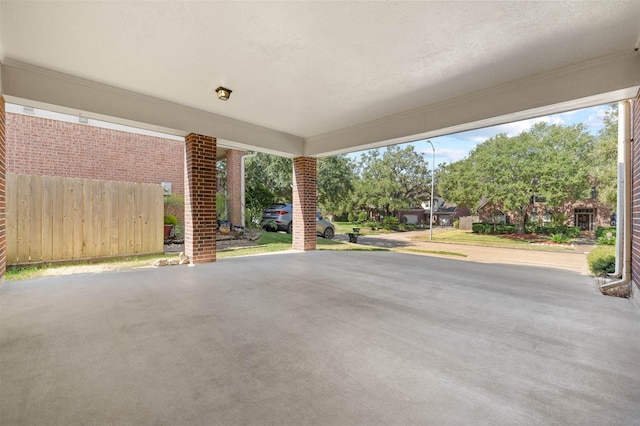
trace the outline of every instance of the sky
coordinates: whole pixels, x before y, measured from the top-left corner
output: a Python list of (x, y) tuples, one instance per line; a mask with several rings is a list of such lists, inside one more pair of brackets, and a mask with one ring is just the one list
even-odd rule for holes
[[(438, 137), (430, 139), (435, 149), (435, 165), (443, 163), (449, 164), (465, 158), (473, 148), (490, 138), (501, 133), (505, 133), (509, 136), (516, 136), (539, 122), (545, 122), (552, 124), (570, 125), (583, 123), (589, 132), (595, 135), (601, 130), (604, 125), (603, 120), (605, 113), (609, 108), (608, 104), (531, 119), (495, 126)], [(424, 153), (430, 165), (433, 153), (431, 145), (423, 141), (400, 144), (401, 148), (412, 144), (418, 152)], [(362, 151), (348, 155), (352, 158), (357, 159)]]
[[(528, 129), (537, 122), (544, 122), (555, 124), (571, 125), (583, 122), (587, 127), (588, 131), (595, 135), (603, 126), (603, 119), (608, 108), (608, 104), (531, 119), (438, 137), (430, 139), (435, 149), (435, 162), (436, 166), (442, 163), (448, 164), (465, 158), (471, 150), (479, 144), (500, 133), (505, 133), (509, 136), (515, 136)], [(184, 140), (178, 136), (170, 135), (89, 119), (87, 124), (95, 126), (144, 134), (178, 140)], [(39, 109), (28, 113), (41, 117), (77, 123), (79, 117), (56, 113)], [(433, 153), (430, 145), (423, 141), (419, 141), (400, 145), (401, 146), (414, 145), (417, 152), (424, 153), (430, 165)], [(6, 104), (6, 112), (23, 114), (26, 112), (24, 107), (12, 104)], [(363, 151), (348, 154), (348, 156), (357, 160)]]

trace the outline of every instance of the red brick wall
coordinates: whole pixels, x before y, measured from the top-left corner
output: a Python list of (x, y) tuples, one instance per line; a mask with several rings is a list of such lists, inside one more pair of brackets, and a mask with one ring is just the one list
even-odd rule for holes
[(184, 142), (73, 123), (64, 122), (27, 115), (6, 113), (6, 163), (7, 171), (16, 173), (149, 183), (172, 182), (172, 191), (184, 195)]
[(191, 263), (215, 262), (216, 258), (216, 153), (217, 149), (216, 138), (194, 134), (188, 134), (185, 141), (185, 253), (189, 258)]
[(6, 266), (6, 185), (6, 165), (5, 161), (6, 131), (5, 133), (6, 125), (5, 102), (4, 98), (0, 94), (0, 282), (4, 277)]
[(632, 263), (631, 267), (632, 273), (632, 281), (640, 290), (640, 147), (637, 140), (640, 136), (640, 92), (635, 100), (631, 102), (631, 124), (632, 176), (632, 235), (631, 239), (632, 245)]
[(316, 158), (304, 157), (298, 157), (293, 160), (293, 249), (306, 251), (316, 249), (316, 222), (315, 218), (316, 208), (317, 162)]

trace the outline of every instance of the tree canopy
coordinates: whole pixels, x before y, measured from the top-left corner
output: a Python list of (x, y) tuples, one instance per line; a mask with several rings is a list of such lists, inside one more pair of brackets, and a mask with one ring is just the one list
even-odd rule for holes
[(617, 158), (618, 154), (617, 150), (618, 132), (618, 113), (617, 104), (611, 104), (609, 109), (605, 112), (604, 121), (604, 127), (599, 133), (590, 156), (591, 173), (597, 192), (598, 199), (603, 202), (608, 203), (615, 206), (617, 201)]
[(431, 173), (423, 154), (416, 151), (414, 147), (410, 145), (405, 147), (392, 146), (383, 151), (377, 149), (362, 154), (358, 167), (358, 179), (355, 184), (353, 206), (362, 210), (372, 210), (381, 209), (388, 215), (401, 208), (407, 208), (413, 205), (418, 205), (430, 196)]
[(539, 123), (517, 136), (511, 137), (501, 134), (489, 139), (471, 151), (467, 158), (444, 168), (438, 183), (441, 192), (447, 195), (447, 200), (476, 207), (483, 197), (488, 203), (499, 204), (505, 210), (515, 212), (520, 232), (524, 232), (524, 224), (529, 210), (532, 197), (544, 197), (549, 207), (553, 208), (559, 206), (562, 202), (582, 198), (589, 190), (591, 186), (589, 178), (589, 156), (595, 139), (586, 130), (583, 125), (564, 126), (553, 124)]

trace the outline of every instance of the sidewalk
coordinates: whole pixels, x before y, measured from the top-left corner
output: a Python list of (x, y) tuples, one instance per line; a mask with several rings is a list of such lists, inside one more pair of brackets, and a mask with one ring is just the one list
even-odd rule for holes
[[(462, 254), (467, 257), (425, 253), (425, 255), (459, 259), (476, 262), (536, 266), (548, 267), (572, 271), (585, 275), (589, 275), (586, 254), (593, 249), (593, 245), (581, 243), (575, 244), (573, 251), (559, 252), (490, 247), (438, 242), (418, 241), (414, 240), (415, 237), (424, 237), (429, 231), (422, 230), (418, 231), (401, 232), (371, 236), (360, 236), (357, 244), (380, 247), (401, 251), (410, 249), (419, 250), (444, 251)], [(347, 235), (336, 235), (335, 240), (348, 241)], [(438, 228), (433, 229), (434, 234), (445, 231)]]

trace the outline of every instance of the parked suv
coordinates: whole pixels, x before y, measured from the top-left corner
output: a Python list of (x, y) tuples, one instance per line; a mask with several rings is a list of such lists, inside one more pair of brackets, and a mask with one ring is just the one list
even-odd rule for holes
[[(261, 223), (261, 227), (268, 231), (286, 231), (287, 233), (291, 233), (293, 228), (292, 219), (292, 204), (288, 203), (278, 203), (270, 205), (264, 210)], [(325, 238), (332, 239), (335, 234), (335, 226), (326, 220), (318, 213), (316, 213), (316, 234)]]

